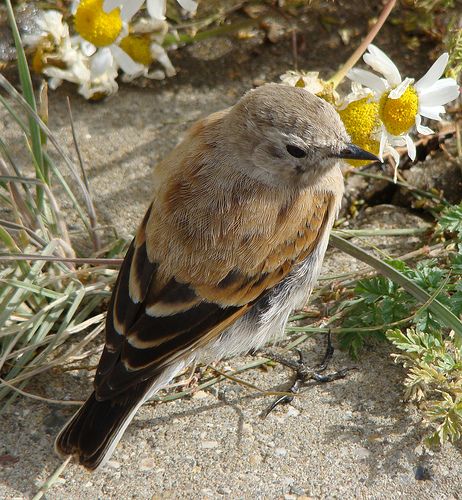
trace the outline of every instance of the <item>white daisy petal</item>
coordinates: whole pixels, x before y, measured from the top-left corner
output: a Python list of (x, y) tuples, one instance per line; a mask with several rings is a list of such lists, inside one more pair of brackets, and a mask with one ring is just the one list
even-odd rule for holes
[(54, 90), (65, 80), (74, 83), (78, 83), (78, 80), (67, 70), (66, 70), (52, 66), (44, 68), (43, 74), (51, 78), (48, 82), (51, 89)]
[(428, 127), (421, 125), (421, 118), (420, 114), (417, 114), (415, 120), (416, 130), (417, 128), (418, 133), (422, 134), (423, 135), (429, 135), (433, 134), (433, 130)]
[(176, 75), (176, 71), (169, 58), (167, 53), (163, 47), (153, 42), (150, 47), (151, 53), (154, 59), (164, 66), (166, 75), (170, 77)]
[(185, 10), (192, 13), (195, 13), (197, 9), (197, 2), (192, 0), (177, 0), (181, 7)]
[(80, 47), (83, 55), (87, 57), (91, 57), (97, 50), (97, 48), (91, 43), (86, 40), (82, 39), (81, 44), (80, 42)]
[(92, 58), (91, 63), (91, 67), (90, 69), (92, 78), (96, 78), (106, 72), (113, 64), (113, 57), (109, 48), (105, 47), (97, 51), (95, 55)]
[(451, 78), (446, 78), (437, 81), (429, 88), (419, 94), (419, 104), (423, 106), (434, 106), (447, 104), (455, 99), (459, 96), (460, 92), (459, 86), (455, 80)]
[(151, 72), (150, 72), (146, 75), (147, 77), (148, 78), (156, 80), (164, 80), (166, 76), (164, 71), (160, 70), (155, 70)]
[(402, 82), (390, 92), (388, 97), (391, 99), (397, 99), (401, 97), (409, 86), (409, 85), (413, 83), (414, 80), (411, 78), (404, 78), (406, 79)]
[(444, 106), (440, 105), (438, 106), (420, 106), (419, 109), (419, 113), (420, 115), (434, 120), (441, 121), (441, 116), (439, 115), (445, 112), (445, 110)]
[(103, 4), (103, 8), (104, 12), (108, 13), (115, 9), (116, 8), (120, 7), (123, 3), (123, 1), (119, 0), (104, 0)]
[(146, 4), (148, 12), (151, 17), (155, 19), (163, 20), (165, 19), (166, 5), (166, 0), (147, 0)]
[(382, 133), (380, 139), (380, 144), (378, 157), (383, 164), (383, 155), (387, 145), (387, 134), (385, 130), (382, 130)]
[(59, 78), (52, 77), (48, 80), (48, 84), (50, 88), (50, 89), (55, 90), (62, 84), (63, 80)]
[(423, 77), (416, 82), (415, 87), (418, 92), (432, 86), (433, 84), (437, 82), (442, 75), (447, 65), (449, 57), (448, 53), (445, 53), (440, 56), (425, 74)]
[(370, 44), (368, 48), (369, 53), (364, 53), (363, 60), (376, 71), (384, 75), (384, 76), (392, 87), (401, 84), (401, 76), (397, 67), (388, 56), (374, 45)]
[(126, 22), (130, 21), (133, 16), (139, 11), (142, 6), (144, 2), (144, 0), (130, 0), (124, 2), (121, 9), (121, 16), (122, 20)]
[(70, 14), (75, 15), (75, 14), (80, 3), (80, 0), (73, 0), (71, 4), (69, 9), (70, 13)]
[(393, 146), (398, 146), (402, 147), (406, 146), (406, 140), (404, 136), (394, 136), (390, 134), (388, 136), (389, 143)]
[(378, 93), (382, 93), (386, 90), (386, 86), (384, 82), (381, 78), (374, 74), (368, 71), (356, 68), (354, 68), (347, 73), (347, 77), (351, 80), (361, 84), (373, 90)]
[(394, 161), (394, 175), (393, 179), (396, 184), (397, 179), (397, 175), (400, 158), (400, 155), (392, 145), (388, 143), (386, 143), (384, 150), (385, 155), (386, 154), (390, 154), (392, 157)]
[(391, 155), (393, 159), (395, 164), (394, 167), (394, 173), (393, 180), (396, 184), (397, 178), (398, 168), (400, 160), (400, 156), (396, 149), (389, 145), (388, 144), (385, 150), (386, 153)]
[(396, 170), (399, 165), (400, 160), (400, 156), (397, 150), (392, 147), (388, 147), (387, 149), (387, 153), (390, 153), (395, 163), (395, 175), (394, 180), (396, 183), (396, 178), (397, 170)]
[[(393, 181), (396, 185), (397, 180), (398, 168), (399, 163), (395, 160), (394, 173), (393, 180)], [(395, 159), (395, 157), (392, 153), (393, 158)], [(398, 162), (399, 160), (399, 154), (398, 156)]]
[(410, 136), (408, 135), (410, 134), (406, 134), (404, 137), (405, 139), (408, 152), (408, 155), (411, 160), (414, 161), (416, 157), (416, 148), (414, 142)]
[(142, 74), (144, 70), (145, 66), (141, 64), (134, 61), (126, 52), (116, 45), (112, 45), (110, 48), (112, 54), (117, 63), (120, 67), (126, 74), (131, 75)]

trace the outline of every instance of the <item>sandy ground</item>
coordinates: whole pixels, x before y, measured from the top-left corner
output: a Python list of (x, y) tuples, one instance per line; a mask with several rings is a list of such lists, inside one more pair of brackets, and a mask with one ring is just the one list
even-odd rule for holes
[[(70, 463), (57, 484), (45, 495), (48, 499), (209, 498), (423, 498), (441, 499), (460, 498), (462, 482), (461, 449), (449, 445), (439, 452), (426, 453), (421, 445), (424, 428), (418, 413), (402, 401), (403, 370), (392, 362), (388, 346), (370, 346), (356, 364), (338, 349), (329, 370), (355, 366), (345, 379), (323, 385), (311, 383), (291, 405), (279, 408), (264, 419), (259, 415), (273, 399), (227, 381), (187, 399), (165, 404), (143, 406), (103, 471), (92, 475)], [(178, 55), (175, 63), (183, 69), (176, 80), (140, 88), (125, 86), (113, 99), (94, 105), (78, 98), (68, 86), (50, 95), (50, 126), (69, 149), (72, 145), (64, 98), (70, 93), (77, 132), (101, 223), (113, 226), (124, 236), (132, 234), (149, 201), (152, 165), (178, 142), (188, 125), (199, 117), (234, 103), (255, 80), (273, 80), (292, 65), (289, 42), (275, 45), (257, 45), (246, 52), (233, 51), (215, 61), (201, 61), (187, 51)], [(20, 398), (1, 418), (0, 456), (9, 455), (18, 460), (0, 464), (0, 499), (30, 499), (61, 461), (53, 452), (53, 439), (73, 409)], [(60, 375), (44, 374), (27, 389), (47, 397), (82, 399), (90, 392), (91, 378), (83, 373)], [(303, 66), (321, 70), (334, 69), (350, 51), (333, 35), (327, 34), (322, 41), (307, 34), (311, 49), (303, 49)], [(253, 370), (241, 377), (264, 389), (286, 390), (292, 373), (279, 365), (270, 371)], [(359, 264), (332, 251), (323, 272), (350, 270)], [(303, 345), (314, 367), (322, 359), (325, 340), (321, 335)], [(2, 114), (0, 125), (2, 134), (14, 148), (19, 135)], [(404, 212), (394, 224), (413, 226), (423, 223), (419, 218)], [(251, 361), (251, 357), (231, 360), (229, 366), (236, 367)], [(371, 212), (372, 221), (387, 212)], [(316, 51), (317, 44), (324, 44), (324, 55)], [(408, 249), (414, 248), (415, 240), (409, 240)]]

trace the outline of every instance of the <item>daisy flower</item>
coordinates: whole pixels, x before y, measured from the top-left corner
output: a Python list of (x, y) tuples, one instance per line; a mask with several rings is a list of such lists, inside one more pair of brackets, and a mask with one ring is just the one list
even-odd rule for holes
[(76, 0), (73, 5), (72, 9), (74, 13), (74, 27), (80, 38), (80, 44), (83, 54), (92, 58), (93, 71), (97, 74), (102, 74), (117, 65), (127, 74), (136, 74), (143, 71), (143, 66), (134, 60), (123, 50), (119, 47), (119, 43), (128, 33), (128, 23), (140, 7), (137, 1), (106, 1), (106, 4), (110, 3), (110, 9), (107, 11), (103, 9), (103, 0)]
[[(142, 65), (142, 69), (137, 73), (128, 75), (126, 74), (122, 77), (124, 81), (130, 81), (140, 76), (155, 79), (164, 79), (166, 75), (170, 77), (175, 75), (176, 71), (169, 58), (167, 53), (161, 44), (168, 30), (168, 26), (165, 21), (150, 19), (141, 19), (130, 27), (130, 33), (120, 41), (119, 46), (136, 62)], [(164, 68), (164, 71), (160, 70), (149, 71), (149, 68), (154, 61), (158, 61)]]
[(448, 61), (448, 53), (442, 54), (421, 79), (414, 83), (414, 79), (408, 77), (403, 80), (397, 67), (385, 53), (373, 45), (369, 45), (368, 51), (363, 57), (364, 61), (375, 71), (383, 76), (381, 77), (372, 72), (360, 69), (353, 69), (347, 74), (351, 80), (366, 86), (374, 91), (375, 99), (379, 106), (378, 114), (382, 123), (380, 141), (379, 155), (381, 158), (387, 146), (406, 145), (409, 157), (414, 161), (416, 154), (415, 145), (409, 133), (414, 126), (420, 134), (431, 134), (432, 130), (420, 124), (423, 117), (441, 121), (440, 115), (445, 111), (444, 105), (459, 97), (459, 88), (456, 81), (451, 78), (441, 78)]
[[(140, 76), (159, 79), (165, 78), (165, 74), (169, 76), (173, 76), (177, 73), (161, 43), (168, 28), (165, 22), (155, 21), (150, 23), (154, 33), (139, 35), (129, 32), (128, 24), (142, 6), (143, 1), (137, 0), (78, 0), (74, 5), (74, 26), (81, 39), (81, 48), (84, 53), (94, 59), (92, 65), (97, 73), (111, 72), (113, 65), (117, 64), (125, 74), (125, 80), (131, 80)], [(165, 73), (159, 70), (150, 72), (149, 67), (155, 60), (164, 66)]]
[(24, 38), (24, 44), (34, 47), (35, 51), (32, 61), (32, 68), (38, 73), (42, 73), (49, 77), (49, 85), (51, 89), (55, 89), (65, 80), (80, 85), (87, 85), (91, 78), (90, 61), (73, 45), (69, 32), (69, 28), (67, 24), (63, 22), (62, 14), (57, 11), (51, 10), (41, 12), (37, 17), (36, 23), (40, 30), (38, 33)]
[[(117, 7), (121, 7), (122, 14), (131, 17), (140, 10), (145, 1), (145, 0), (104, 0), (104, 9), (106, 13)], [(155, 19), (164, 20), (165, 16), (167, 0), (146, 0), (146, 8), (150, 16)], [(197, 2), (192, 0), (177, 0), (181, 7), (188, 12), (195, 13), (197, 9)]]
[(56, 45), (60, 44), (62, 40), (69, 37), (69, 30), (67, 24), (63, 23), (63, 17), (61, 13), (55, 10), (46, 10), (48, 11), (43, 11), (34, 19), (38, 29), (37, 33), (27, 33), (22, 36), (22, 39), (25, 44), (29, 46), (36, 46), (43, 42), (44, 37), (48, 39)]
[(314, 94), (320, 93), (325, 89), (319, 78), (319, 72), (315, 72), (297, 71), (290, 70), (280, 76), (280, 80), (285, 84), (290, 86), (304, 88), (310, 92)]
[[(380, 147), (380, 129), (379, 108), (378, 104), (374, 99), (373, 93), (368, 89), (364, 88), (360, 85), (352, 81), (352, 92), (344, 98), (342, 104), (337, 110), (348, 134), (352, 142), (365, 150), (377, 155)], [(370, 163), (368, 161), (354, 160), (347, 160), (352, 166), (361, 166)]]

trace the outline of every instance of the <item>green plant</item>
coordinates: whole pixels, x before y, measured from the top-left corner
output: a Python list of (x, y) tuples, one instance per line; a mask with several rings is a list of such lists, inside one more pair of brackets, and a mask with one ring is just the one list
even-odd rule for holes
[(404, 382), (406, 399), (417, 402), (425, 417), (431, 424), (434, 430), (427, 438), (429, 445), (460, 439), (462, 432), (462, 341), (456, 322), (449, 324), (442, 311), (431, 306), (438, 302), (458, 320), (462, 315), (462, 205), (447, 206), (439, 216), (436, 236), (447, 238), (445, 250), (439, 259), (423, 259), (412, 268), (401, 260), (389, 260), (389, 264), (414, 284), (431, 296), (423, 305), (413, 295), (383, 275), (360, 280), (356, 284), (353, 297), (342, 305), (342, 327), (349, 331), (340, 334), (341, 345), (356, 357), (364, 343), (371, 338), (387, 339), (401, 352), (393, 355), (395, 361), (402, 364), (407, 370), (407, 376)]
[[(6, 0), (6, 6), (18, 56), (18, 68), (22, 90), (22, 95), (0, 74), (0, 85), (4, 92), (0, 97), (0, 102), (5, 108), (10, 119), (20, 127), (24, 136), (24, 148), (29, 154), (31, 168), (20, 168), (5, 141), (0, 138), (0, 198), (10, 217), (0, 221), (0, 243), (2, 247), (2, 263), (0, 270), (0, 400), (11, 394), (14, 398), (31, 377), (76, 355), (103, 329), (104, 316), (99, 309), (108, 296), (115, 272), (106, 266), (93, 269), (90, 276), (86, 266), (75, 267), (75, 263), (85, 261), (77, 258), (70, 232), (53, 191), (59, 185), (79, 218), (83, 230), (87, 232), (95, 252), (102, 252), (94, 208), (87, 183), (65, 151), (46, 125), (46, 89), (42, 89), (40, 101), (36, 101), (27, 63), (15, 21), (10, 0)], [(59, 158), (54, 161), (48, 149), (50, 144), (55, 147)], [(121, 249), (114, 241), (105, 253), (110, 256), (112, 250)], [(69, 345), (64, 345), (70, 337), (79, 339)], [(69, 176), (77, 190), (70, 186)], [(63, 175), (64, 167), (69, 171)]]

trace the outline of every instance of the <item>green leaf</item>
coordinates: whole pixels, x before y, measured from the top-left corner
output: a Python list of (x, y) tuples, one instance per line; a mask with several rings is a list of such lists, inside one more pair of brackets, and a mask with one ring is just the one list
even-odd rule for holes
[[(6, 0), (6, 4), (8, 19), (12, 33), (15, 45), (17, 57), (18, 70), (23, 94), (25, 99), (31, 108), (36, 112), (37, 109), (32, 82), (26, 56), (24, 50), (14, 15), (11, 0)], [(39, 178), (43, 178), (47, 182), (49, 182), (48, 175), (44, 168), (41, 134), (40, 129), (35, 121), (29, 116), (29, 128), (32, 144), (32, 150), (37, 168), (36, 174)], [(43, 192), (41, 188), (37, 188), (40, 208), (43, 208)]]
[(444, 210), (443, 214), (438, 221), (440, 226), (445, 230), (451, 232), (457, 233), (458, 237), (462, 239), (462, 204), (449, 207)]

